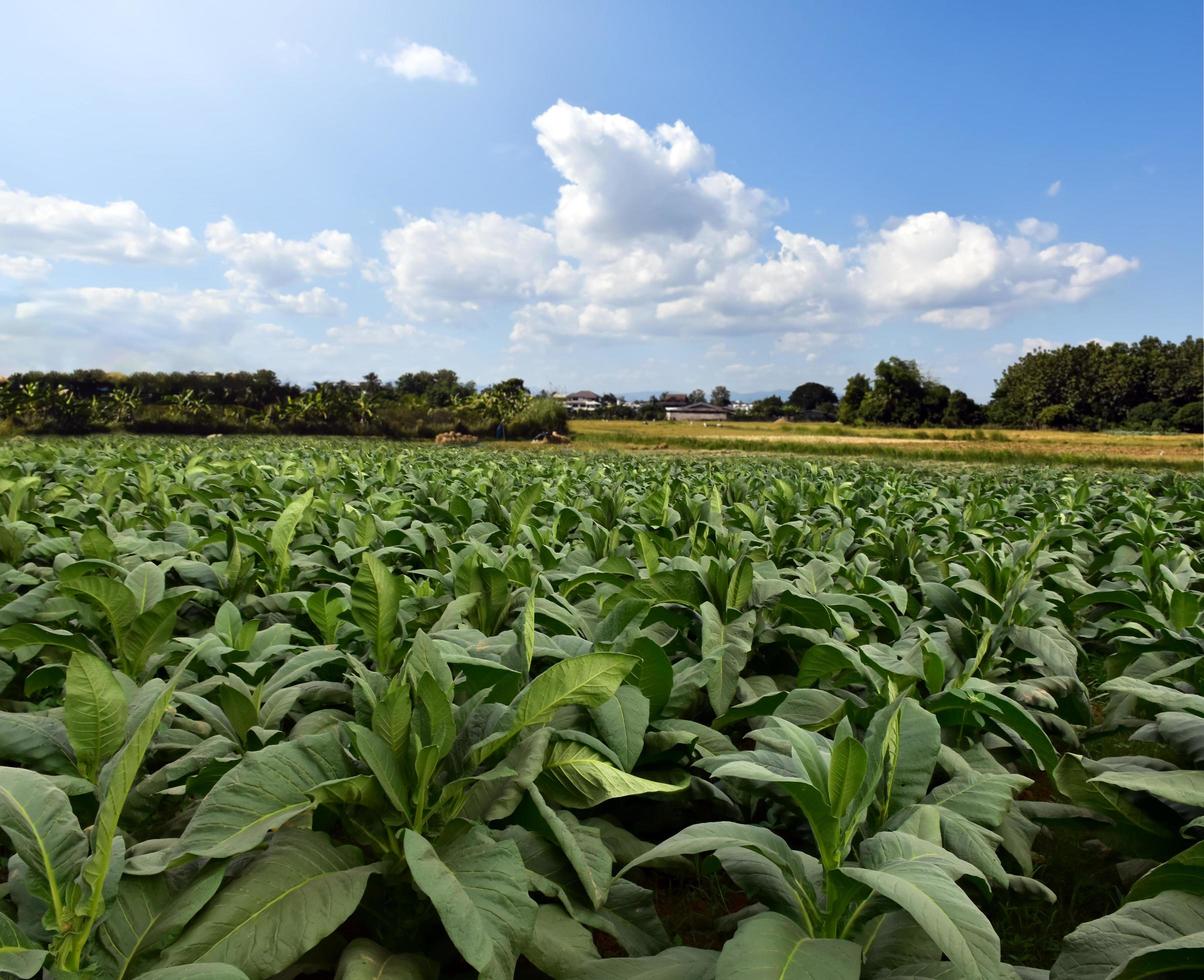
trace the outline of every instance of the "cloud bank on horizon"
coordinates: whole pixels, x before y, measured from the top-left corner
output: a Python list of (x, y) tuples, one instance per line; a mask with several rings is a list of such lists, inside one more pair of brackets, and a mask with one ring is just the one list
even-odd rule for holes
[[(649, 129), (622, 114), (598, 112), (560, 100), (533, 119), (535, 141), (561, 181), (554, 209), (542, 217), (446, 208), (415, 216), (398, 208), (397, 224), (368, 241), (332, 227), (292, 240), (269, 229), (243, 230), (235, 216), (217, 214), (200, 229), (162, 227), (136, 201), (85, 202), (61, 193), (41, 195), (0, 182), (0, 289), (17, 290), (17, 299), (0, 317), (0, 335), (17, 369), (93, 365), (119, 369), (272, 367), (294, 376), (356, 375), (397, 350), (451, 353), (464, 346), (462, 324), (486, 325), (504, 358), (533, 358), (569, 343), (705, 342), (708, 360), (738, 385), (770, 367), (741, 361), (738, 348), (754, 337), (773, 354), (814, 360), (818, 352), (882, 324), (903, 320), (928, 330), (981, 331), (1023, 312), (1079, 303), (1138, 267), (1139, 260), (1101, 244), (1063, 239), (1057, 224), (1036, 216), (993, 216), (989, 221), (935, 210), (895, 217), (872, 229), (860, 214), (852, 241), (831, 243), (806, 232), (786, 201), (718, 167), (716, 152), (681, 119)], [(431, 45), (400, 40), (389, 53), (362, 52), (360, 59), (405, 81), (475, 86), (478, 78), (465, 62)], [(212, 281), (196, 288), (130, 281), (130, 268), (206, 269)], [(374, 283), (384, 297), (384, 312), (358, 309), (355, 284)], [(1052, 342), (1028, 337), (1023, 344), (997, 343), (982, 350), (992, 358), (1040, 348)], [(107, 282), (103, 266), (121, 270), (121, 284)], [(1044, 192), (1052, 199), (1063, 187), (1059, 177)], [(62, 268), (72, 270), (69, 283), (57, 281)]]

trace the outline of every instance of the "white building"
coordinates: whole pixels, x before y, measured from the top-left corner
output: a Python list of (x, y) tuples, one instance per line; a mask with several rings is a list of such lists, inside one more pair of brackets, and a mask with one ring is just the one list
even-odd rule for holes
[(601, 407), (601, 397), (595, 392), (584, 390), (561, 396), (568, 411), (594, 413)]

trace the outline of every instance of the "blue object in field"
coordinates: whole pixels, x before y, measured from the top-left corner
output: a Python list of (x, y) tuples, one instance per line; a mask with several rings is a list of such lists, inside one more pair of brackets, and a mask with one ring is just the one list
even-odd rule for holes
[(496, 430), (495, 435), (497, 439), (501, 440), (505, 440), (505, 428), (503, 423), (499, 423)]

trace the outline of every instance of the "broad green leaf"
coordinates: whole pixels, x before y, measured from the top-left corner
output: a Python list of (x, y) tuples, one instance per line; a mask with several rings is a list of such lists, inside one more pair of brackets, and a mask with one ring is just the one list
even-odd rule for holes
[(400, 594), (399, 583), (380, 559), (370, 552), (364, 552), (357, 576), (351, 586), (351, 612), (354, 620), (366, 634), (371, 644), (378, 666), (384, 662), (397, 625)]
[(210, 862), (192, 881), (174, 893), (165, 875), (122, 877), (111, 908), (98, 929), (98, 935), (107, 955), (106, 967), (116, 980), (135, 975), (139, 960), (154, 955), (175, 939), (191, 920), (213, 896), (221, 884), (224, 870), (224, 862)]
[(683, 946), (666, 950), (651, 956), (605, 958), (583, 966), (575, 973), (567, 975), (567, 980), (716, 980), (716, 969), (719, 952)]
[(764, 912), (742, 922), (733, 938), (725, 943), (717, 965), (716, 980), (857, 980), (861, 974), (861, 948), (854, 943), (837, 939), (820, 939), (809, 936), (795, 921), (773, 912)]
[(99, 649), (86, 636), (63, 629), (54, 629), (34, 623), (19, 623), (0, 630), (0, 647), (11, 649), (23, 646), (41, 645), (66, 649), (85, 654), (100, 654)]
[(926, 863), (910, 861), (892, 861), (878, 869), (843, 867), (840, 873), (892, 901), (907, 913), (968, 980), (996, 980), (1001, 970), (999, 940), (989, 921), (954, 881), (938, 868)]
[(702, 661), (706, 668), (708, 697), (712, 709), (716, 715), (721, 715), (730, 707), (740, 678), (752, 649), (756, 612), (748, 612), (729, 622), (724, 622), (721, 614), (712, 603), (706, 602), (700, 609), (702, 628), (701, 647)]
[(526, 872), (514, 841), (496, 841), (480, 825), (474, 825), (462, 836), (438, 851), (420, 835), (406, 829), (404, 836), (404, 853), (416, 886), (431, 900), (452, 942), (471, 966), (478, 970), (482, 980), (503, 980), (512, 976), (517, 957), (529, 939), (535, 925), (536, 905), (527, 893)]
[(844, 816), (860, 791), (867, 767), (867, 756), (865, 747), (853, 737), (849, 736), (837, 741), (832, 750), (828, 773), (828, 794), (832, 815), (839, 817)]
[(542, 828), (556, 843), (575, 872), (587, 898), (596, 910), (605, 903), (610, 885), (613, 858), (602, 840), (600, 831), (591, 826), (580, 824), (572, 814), (566, 811), (558, 811), (549, 805), (534, 786), (529, 791), (530, 798), (541, 819)]
[(65, 924), (67, 913), (66, 903), (68, 886), (76, 876), (88, 854), (87, 840), (73, 812), (69, 798), (47, 776), (21, 769), (0, 767), (0, 828), (8, 837), (11, 847), (29, 869), (28, 888), (36, 896), (48, 904), (57, 922)]
[(133, 596), (136, 614), (140, 615), (153, 607), (163, 598), (165, 590), (165, 577), (163, 572), (154, 562), (144, 562), (127, 573), (124, 584)]
[(884, 813), (891, 815), (923, 798), (931, 782), (941, 742), (941, 731), (938, 719), (909, 697), (903, 701), (898, 712), (893, 716), (887, 730), (885, 741), (886, 760), (883, 793)]
[(125, 691), (107, 664), (94, 654), (77, 652), (72, 655), (66, 674), (65, 685), (64, 719), (69, 737), (82, 772), (94, 779), (99, 768), (123, 743), (128, 710)]
[(276, 744), (246, 755), (241, 762), (222, 777), (202, 800), (181, 838), (178, 847), (178, 853), (212, 858), (233, 856), (256, 847), (268, 833), (313, 806), (309, 793), (319, 784), (349, 776), (353, 774), (336, 732), (329, 731), (295, 740)]
[(1110, 975), (1109, 980), (1139, 980), (1151, 977), (1168, 977), (1198, 975), (1204, 973), (1204, 929), (1189, 935), (1148, 947), (1135, 954), (1120, 970)]
[(570, 658), (555, 663), (531, 682), (515, 701), (514, 729), (548, 723), (559, 708), (569, 705), (597, 706), (612, 697), (625, 677), (637, 663), (637, 658), (619, 654), (599, 653)]
[(360, 903), (368, 878), (380, 868), (376, 865), (363, 865), (360, 851), (352, 846), (334, 846), (326, 835), (297, 829), (276, 833), (271, 846), (236, 878), (227, 883), (162, 956), (164, 965), (215, 963), (232, 965), (244, 971), (251, 980), (267, 980), (339, 927)]
[(571, 741), (557, 741), (549, 750), (542, 773), (537, 780), (537, 785), (547, 797), (563, 806), (574, 808), (589, 808), (605, 801), (632, 795), (660, 792), (675, 792), (684, 788), (688, 780), (671, 783), (658, 782), (628, 773), (610, 763), (603, 755), (586, 745)]
[(590, 709), (590, 714), (599, 736), (621, 761), (625, 770), (630, 771), (634, 768), (643, 750), (645, 733), (649, 722), (650, 706), (648, 699), (637, 689), (629, 685), (622, 685), (613, 697), (599, 705)]
[(1061, 952), (1050, 970), (1050, 980), (1098, 980), (1102, 978), (1124, 976), (1123, 971), (1129, 960), (1145, 950), (1204, 931), (1204, 897), (1179, 891), (1166, 891), (1152, 898), (1127, 903), (1111, 914), (1082, 924), (1064, 939)]
[(1204, 807), (1204, 770), (1176, 770), (1172, 771), (1151, 771), (1147, 773), (1122, 771), (1108, 772), (1092, 777), (1091, 783), (1104, 783), (1127, 790), (1147, 792), (1164, 799), (1194, 807)]
[(19, 980), (28, 980), (38, 975), (47, 956), (47, 950), (41, 949), (21, 931), (16, 923), (0, 912), (0, 971)]
[(590, 930), (574, 919), (558, 905), (543, 904), (538, 907), (533, 934), (523, 950), (524, 956), (544, 974), (552, 978), (576, 976), (584, 968), (601, 960)]
[(187, 965), (159, 968), (138, 974), (137, 980), (249, 980), (248, 975), (236, 967), (230, 965), (213, 963), (201, 965)]

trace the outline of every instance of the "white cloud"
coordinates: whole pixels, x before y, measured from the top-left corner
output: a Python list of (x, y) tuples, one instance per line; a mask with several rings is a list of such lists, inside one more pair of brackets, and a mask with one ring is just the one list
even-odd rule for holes
[(395, 347), (400, 344), (407, 344), (413, 347), (420, 344), (424, 349), (430, 348), (457, 349), (465, 345), (463, 338), (444, 336), (421, 330), (410, 323), (395, 323), (361, 316), (354, 323), (334, 326), (326, 330), (326, 336), (342, 345), (350, 344), (360, 346)]
[(1011, 357), (1015, 355), (1018, 349), (1016, 344), (1009, 342), (1003, 342), (992, 345), (986, 352), (993, 357), (1000, 358)]
[(936, 309), (920, 314), (917, 319), (922, 322), (936, 324), (940, 326), (952, 329), (964, 329), (983, 330), (988, 328), (991, 324), (991, 310), (985, 306), (973, 306), (955, 309)]
[(478, 80), (466, 63), (435, 47), (408, 41), (399, 41), (391, 54), (377, 54), (373, 59), (374, 64), (388, 70), (397, 76), (409, 80), (429, 79), (464, 85), (475, 85)]
[(1021, 349), (1022, 354), (1025, 355), (1036, 352), (1056, 349), (1060, 344), (1054, 342), (1044, 338), (1031, 338), (1025, 337), (1022, 342)]
[(355, 256), (354, 244), (349, 234), (333, 230), (320, 231), (306, 240), (291, 240), (281, 238), (273, 232), (240, 232), (232, 218), (225, 217), (206, 226), (205, 239), (208, 250), (226, 260), (232, 268), (227, 277), (233, 285), (276, 287), (297, 281), (342, 274), (351, 269)]
[(191, 260), (197, 254), (197, 243), (188, 227), (169, 229), (154, 224), (136, 203), (127, 200), (95, 205), (56, 195), (39, 196), (13, 188), (0, 181), (0, 252), (23, 257), (96, 263), (129, 262), (175, 264)]
[(6, 278), (21, 281), (45, 279), (52, 269), (51, 264), (43, 258), (35, 256), (13, 256), (0, 254), (0, 278)]
[(177, 292), (161, 292), (120, 287), (82, 287), (47, 291), (32, 299), (17, 303), (14, 309), (15, 321), (43, 322), (50, 320), (67, 328), (92, 329), (99, 322), (118, 333), (127, 330), (134, 333), (174, 330), (187, 333), (223, 324), (237, 324), (243, 320), (245, 313), (236, 295), (226, 290), (196, 290)]
[(1042, 244), (1055, 240), (1060, 232), (1057, 223), (1042, 221), (1034, 217), (1030, 217), (1018, 221), (1016, 225), (1018, 231), (1024, 236)]
[(404, 216), (402, 225), (381, 237), (388, 262), (364, 271), (369, 278), (385, 282), (390, 299), (409, 319), (460, 316), (466, 311), (511, 315), (513, 349), (530, 348), (558, 335), (582, 338), (631, 337), (716, 332), (819, 335), (902, 318), (954, 329), (984, 329), (1017, 311), (1053, 303), (1079, 302), (1106, 282), (1136, 268), (1138, 263), (1091, 243), (1057, 243), (1058, 226), (1031, 217), (1017, 222), (1017, 234), (999, 233), (986, 224), (937, 210), (893, 220), (844, 247), (770, 222), (784, 207), (768, 194), (715, 167), (715, 152), (681, 121), (648, 130), (625, 116), (588, 111), (560, 101), (534, 120), (537, 141), (563, 180), (554, 211), (541, 222), (491, 213), (436, 212), (428, 218)]
[(416, 316), (476, 309), (483, 303), (518, 300), (536, 295), (539, 283), (553, 270), (556, 249), (551, 235), (526, 223), (494, 213), (436, 212), (432, 218), (415, 218), (383, 235), (382, 240), (388, 263), (389, 293), (399, 308), (413, 311)]
[(1057, 179), (1050, 184), (1046, 190), (1046, 195), (1052, 198), (1057, 196), (1060, 192), (1062, 188), (1062, 179)]
[(834, 332), (816, 331), (794, 331), (780, 336), (776, 342), (776, 349), (784, 353), (803, 354), (814, 356), (818, 350), (830, 346), (840, 339), (842, 335)]
[(347, 304), (342, 300), (332, 296), (322, 287), (313, 288), (295, 293), (272, 292), (267, 295), (264, 304), (289, 312), (304, 316), (329, 316), (346, 314)]

